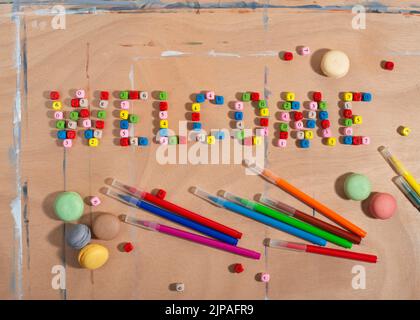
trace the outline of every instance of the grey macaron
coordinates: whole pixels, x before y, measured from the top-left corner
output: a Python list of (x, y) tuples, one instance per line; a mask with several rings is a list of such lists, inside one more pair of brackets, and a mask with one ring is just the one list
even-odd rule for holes
[(70, 227), (66, 233), (66, 243), (71, 247), (75, 249), (80, 249), (87, 245), (90, 242), (91, 238), (91, 232), (88, 226), (84, 224), (74, 224), (70, 225), (66, 225)]

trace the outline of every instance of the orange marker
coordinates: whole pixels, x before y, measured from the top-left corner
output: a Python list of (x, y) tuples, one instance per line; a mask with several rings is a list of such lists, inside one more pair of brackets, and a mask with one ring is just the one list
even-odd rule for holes
[(363, 238), (367, 233), (363, 230), (335, 212), (290, 184), (286, 180), (282, 179), (269, 170), (261, 168), (255, 164), (250, 164), (249, 161), (245, 160), (245, 165), (251, 170), (267, 179), (271, 183), (275, 184), (285, 191), (289, 193), (301, 201), (305, 203), (317, 211), (348, 230), (358, 235)]

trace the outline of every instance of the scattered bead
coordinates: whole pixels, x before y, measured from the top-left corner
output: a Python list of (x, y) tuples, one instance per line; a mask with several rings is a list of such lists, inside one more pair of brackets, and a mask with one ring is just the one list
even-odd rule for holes
[(311, 140), (312, 138), (313, 140), (313, 131), (309, 130), (305, 130), (304, 133), (305, 139)]
[(72, 130), (67, 130), (66, 133), (66, 138), (68, 139), (72, 139), (72, 140), (76, 138), (76, 131)]
[(344, 136), (343, 139), (343, 143), (347, 145), (351, 145), (353, 140), (352, 141), (352, 136)]
[(168, 128), (168, 120), (160, 120), (160, 128)]
[(90, 115), (90, 111), (87, 109), (81, 109), (79, 112), (79, 116), (82, 118), (88, 118)]
[(362, 144), (365, 145), (369, 145), (370, 143), (370, 137), (365, 136), (363, 137), (362, 138)]
[(269, 122), (268, 118), (260, 118), (260, 126), (267, 127), (268, 127)]
[(147, 137), (138, 137), (138, 145), (141, 146), (147, 146), (149, 142)]
[(161, 101), (159, 104), (159, 110), (162, 111), (167, 111), (168, 109), (168, 103), (165, 101)]
[(122, 100), (127, 100), (129, 97), (129, 95), (128, 91), (120, 91), (119, 98)]
[(297, 130), (301, 130), (305, 127), (304, 126), (302, 121), (298, 121), (294, 122), (294, 128)]
[(206, 135), (204, 133), (200, 133), (196, 135), (196, 140), (199, 142), (206, 142)]
[(353, 92), (353, 101), (361, 101), (362, 99), (362, 94), (359, 92)]
[(352, 106), (350, 102), (345, 102), (343, 106), (344, 110), (345, 109), (351, 110), (352, 108)]
[(320, 111), (319, 114), (319, 119), (322, 120), (328, 119), (329, 115), (327, 111)]
[(289, 135), (288, 131), (280, 131), (279, 136), (280, 139), (286, 139), (284, 140), (288, 139), (288, 135)]
[(248, 92), (244, 92), (242, 95), (242, 100), (243, 102), (247, 102), (251, 101), (251, 94)]
[(300, 102), (298, 101), (292, 101), (291, 104), (291, 109), (294, 110), (299, 110), (300, 108)]
[(93, 130), (89, 129), (88, 129), (84, 131), (84, 135), (85, 139), (89, 139), (93, 138)]
[(100, 100), (108, 100), (109, 98), (109, 92), (107, 91), (101, 91), (100, 94)]
[(138, 144), (138, 138), (136, 137), (131, 137), (129, 140), (129, 144), (133, 146), (137, 146)]
[(164, 199), (166, 195), (166, 191), (162, 189), (159, 189), (156, 193), (156, 197), (163, 200)]
[(63, 112), (59, 111), (55, 111), (57, 112), (54, 112), (54, 117), (56, 120), (60, 120), (63, 119)]
[(258, 92), (252, 92), (251, 95), (251, 101), (258, 101), (260, 100), (260, 96)]
[(322, 93), (320, 92), (313, 92), (313, 100), (317, 102), (320, 102), (322, 99)]
[(344, 119), (345, 118), (352, 119), (353, 117), (353, 115), (352, 110), (348, 109), (344, 109), (343, 112)]
[(107, 100), (100, 100), (99, 105), (100, 108), (105, 109), (108, 107), (109, 103)]
[(191, 125), (193, 126), (193, 130), (196, 131), (201, 131), (202, 125), (200, 122), (195, 122)]
[(191, 120), (194, 121), (200, 121), (200, 113), (198, 112), (192, 112), (191, 115)]
[(345, 92), (343, 96), (344, 101), (348, 102), (353, 100), (353, 94), (350, 92)]
[(383, 65), (384, 69), (387, 70), (392, 71), (394, 68), (394, 63), (391, 61), (385, 61)]
[(89, 105), (88, 100), (83, 98), (79, 100), (79, 105), (80, 107), (87, 108)]
[(296, 139), (301, 140), (302, 140), (306, 137), (305, 136), (303, 131), (300, 131), (296, 132)]
[(327, 129), (323, 129), (322, 132), (322, 137), (327, 138), (331, 137), (332, 133), (330, 129), (331, 128), (325, 128)]
[(161, 136), (168, 136), (169, 134), (169, 130), (166, 128), (162, 128), (164, 129), (159, 129), (158, 133), (160, 137)]
[(159, 143), (165, 145), (169, 144), (168, 143), (168, 137), (162, 136), (163, 137), (159, 137)]
[(69, 116), (71, 120), (77, 121), (79, 118), (79, 113), (76, 111), (72, 111)]
[(283, 55), (283, 60), (288, 61), (294, 60), (293, 59), (293, 53), (291, 52), (285, 52)]
[(312, 129), (316, 127), (316, 121), (312, 119), (308, 119), (310, 120), (306, 120), (306, 127)]
[(325, 101), (322, 101), (318, 102), (318, 109), (322, 111), (328, 110), (327, 109), (327, 103)]
[(351, 119), (344, 119), (344, 126), (349, 127), (353, 125), (353, 120)]
[(129, 101), (125, 100), (124, 100), (120, 102), (120, 108), (123, 110), (128, 110), (130, 106), (130, 105)]
[(290, 113), (288, 112), (280, 112), (280, 119), (283, 121), (290, 121)]
[(144, 91), (140, 92), (140, 99), (143, 100), (147, 100), (148, 98), (148, 92)]
[(294, 112), (293, 113), (293, 117), (295, 121), (298, 121), (303, 119), (303, 113), (301, 112), (296, 111)]
[(80, 99), (85, 97), (85, 91), (82, 89), (78, 89), (80, 90), (77, 90), (75, 95), (76, 95), (77, 98), (81, 98)]
[(244, 137), (243, 142), (245, 146), (251, 146), (252, 144), (252, 137), (248, 136), (246, 137)]
[(298, 48), (298, 53), (301, 55), (306, 56), (304, 55), (309, 55), (310, 53), (310, 48), (306, 46), (302, 46)]
[(286, 123), (280, 123), (279, 127), (280, 131), (287, 132), (289, 129), (289, 125)]
[(132, 100), (138, 100), (139, 98), (139, 92), (137, 91), (129, 91), (129, 99)]
[(129, 117), (129, 123), (133, 123), (134, 124), (138, 123), (139, 120), (138, 115), (132, 114), (130, 114)]
[(82, 122), (82, 126), (85, 128), (91, 128), (92, 124), (91, 120), (89, 119), (84, 119)]
[(133, 244), (130, 242), (128, 242), (124, 244), (123, 249), (124, 251), (128, 253), (129, 252), (131, 252), (134, 248)]
[(244, 268), (242, 264), (238, 263), (236, 263), (235, 265), (234, 263), (233, 269), (235, 273), (242, 273), (244, 270)]
[(372, 100), (372, 94), (370, 93), (362, 93), (362, 101), (369, 102)]
[(94, 130), (93, 134), (94, 138), (101, 139), (102, 137), (102, 130)]
[(287, 110), (291, 110), (291, 102), (286, 101), (286, 103), (285, 101), (282, 105), (283, 109), (289, 111)]
[(267, 107), (267, 103), (266, 100), (259, 100), (258, 102), (258, 106), (261, 110), (261, 108), (265, 108)]
[(329, 128), (331, 125), (330, 121), (327, 119), (323, 120), (321, 122), (321, 127), (324, 129)]
[(257, 136), (268, 136), (268, 128), (257, 128), (256, 131), (255, 130)]
[(398, 131), (399, 131), (399, 133), (403, 136), (407, 136), (411, 133), (411, 129), (408, 127), (400, 127)]
[(90, 198), (90, 204), (93, 206), (97, 206), (101, 203), (100, 199), (96, 196), (94, 196)]
[(208, 136), (207, 137), (207, 143), (210, 145), (215, 144), (215, 137), (211, 135), (210, 135)]
[(307, 113), (307, 118), (312, 119), (316, 119), (317, 114), (315, 113), (317, 112), (312, 110)]
[(262, 137), (260, 136), (253, 136), (252, 138), (253, 145), (260, 145), (262, 141)]
[(234, 116), (235, 120), (239, 121), (242, 120), (243, 120), (243, 112), (238, 111), (234, 113)]
[(159, 114), (159, 119), (167, 119), (168, 117), (168, 112), (166, 111), (160, 111)]
[(183, 292), (185, 289), (185, 285), (182, 283), (176, 283), (175, 288), (176, 291), (179, 292)]
[(260, 280), (263, 282), (268, 283), (270, 279), (270, 275), (267, 273), (262, 273), (260, 277)]
[(95, 128), (98, 129), (104, 129), (105, 123), (103, 120), (95, 120)]
[(77, 122), (72, 120), (69, 120), (67, 123), (67, 128), (69, 129), (73, 129), (73, 130), (77, 128)]
[(362, 144), (362, 137), (358, 136), (353, 136), (353, 137), (352, 141), (353, 145), (358, 145)]
[(177, 145), (178, 143), (178, 137), (176, 136), (170, 136), (169, 139), (168, 143), (170, 144), (168, 145)]
[(123, 129), (121, 130), (120, 131), (120, 137), (124, 138), (129, 136), (129, 131), (127, 129)]
[(179, 143), (180, 145), (184, 145), (187, 144), (187, 137), (185, 136), (179, 136)]
[(59, 129), (63, 129), (65, 128), (65, 124), (66, 124), (64, 120), (59, 120), (57, 121), (56, 122), (56, 128)]
[(218, 140), (223, 140), (225, 137), (225, 132), (218, 130), (220, 131), (216, 131), (211, 135), (216, 136), (214, 137)]
[(168, 100), (168, 93), (164, 91), (161, 91), (159, 94), (159, 100)]
[(57, 138), (61, 140), (63, 140), (67, 138), (67, 135), (65, 130), (61, 130), (57, 131)]
[(261, 108), (260, 111), (260, 116), (266, 117), (269, 116), (269, 109), (267, 108)]

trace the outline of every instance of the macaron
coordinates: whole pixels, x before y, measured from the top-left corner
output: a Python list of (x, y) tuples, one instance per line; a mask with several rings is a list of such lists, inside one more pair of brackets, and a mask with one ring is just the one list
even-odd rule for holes
[(369, 179), (365, 175), (353, 173), (346, 177), (344, 184), (344, 192), (348, 198), (353, 200), (360, 201), (364, 200), (368, 198), (371, 192), (371, 184)]
[(79, 264), (84, 268), (92, 270), (99, 268), (104, 265), (107, 261), (109, 257), (109, 253), (107, 248), (101, 245), (97, 244), (89, 244), (80, 250), (78, 257)]
[(370, 200), (369, 205), (369, 210), (371, 215), (379, 219), (387, 219), (391, 218), (394, 214), (397, 208), (396, 200), (391, 194), (385, 193), (375, 193)]
[(66, 222), (78, 220), (82, 216), (84, 208), (84, 203), (82, 197), (78, 193), (74, 192), (67, 191), (59, 194), (56, 198), (54, 204), (54, 210), (58, 218)]
[(74, 225), (69, 225), (69, 228), (67, 232), (65, 237), (67, 245), (75, 249), (80, 249), (87, 245), (90, 242), (91, 238), (91, 234), (90, 230), (88, 226), (84, 224), (72, 224)]
[(335, 78), (339, 78), (343, 77), (348, 73), (350, 66), (350, 61), (348, 57), (344, 52), (337, 50), (330, 50), (323, 55), (321, 62), (321, 69), (324, 74), (328, 77)]
[(119, 234), (120, 228), (120, 220), (115, 216), (111, 214), (107, 213), (102, 213), (97, 216), (94, 220), (92, 224), (92, 231), (96, 238), (103, 240), (110, 240), (115, 238)]

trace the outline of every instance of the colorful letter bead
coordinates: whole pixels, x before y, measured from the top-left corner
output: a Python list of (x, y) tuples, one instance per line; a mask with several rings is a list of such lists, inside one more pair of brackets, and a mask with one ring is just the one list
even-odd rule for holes
[(224, 98), (225, 97), (216, 95), (215, 98), (215, 104), (220, 105), (224, 103)]
[(336, 138), (332, 137), (329, 137), (327, 140), (327, 145), (330, 146), (335, 146), (336, 144)]
[(187, 144), (187, 137), (185, 136), (179, 136), (178, 139), (178, 141), (180, 145), (184, 145)]
[(84, 119), (82, 122), (82, 126), (85, 128), (89, 128), (93, 125), (92, 124), (90, 119)]
[(200, 121), (200, 113), (196, 112), (192, 112), (191, 117), (192, 121)]
[(129, 131), (127, 129), (123, 129), (121, 130), (120, 131), (120, 137), (124, 138), (129, 136)]
[(129, 91), (129, 99), (131, 100), (135, 100), (139, 99), (139, 92), (137, 91)]
[(206, 99), (209, 100), (213, 100), (215, 97), (215, 92), (213, 91), (210, 91), (206, 92)]
[(291, 104), (291, 109), (294, 110), (299, 110), (300, 108), (300, 102), (298, 101), (292, 101)]
[(205, 95), (203, 94), (196, 94), (196, 102), (199, 103), (203, 103), (205, 100)]
[(294, 100), (295, 100), (295, 93), (291, 92), (287, 92), (286, 95), (286, 100), (290, 102)]
[(349, 109), (345, 109), (344, 108), (343, 113), (344, 118), (352, 119), (353, 115), (352, 112), (353, 111)]
[(73, 120), (69, 120), (67, 123), (67, 128), (69, 129), (73, 129), (73, 130), (77, 128), (77, 122)]
[(284, 148), (285, 147), (287, 146), (287, 140), (281, 139), (280, 138), (277, 142), (277, 146), (280, 147)]
[(363, 138), (362, 136), (362, 144), (365, 145), (369, 145), (370, 143), (370, 137), (368, 137), (364, 136)]
[(234, 105), (235, 110), (240, 111), (242, 111), (244, 108), (243, 102), (240, 101), (236, 101)]
[(97, 206), (101, 203), (100, 199), (96, 196), (94, 196), (90, 198), (90, 204), (93, 206)]
[(108, 107), (109, 103), (107, 100), (100, 100), (99, 105), (100, 108), (105, 109)]
[(400, 134), (403, 136), (407, 136), (411, 133), (411, 129), (408, 127), (401, 127), (399, 130)]
[(322, 99), (322, 93), (320, 92), (313, 92), (313, 100), (317, 102), (320, 102)]
[(322, 132), (322, 137), (327, 138), (331, 137), (332, 135), (331, 129), (329, 128), (325, 128), (327, 129), (323, 129)]
[(80, 89), (76, 91), (76, 97), (79, 98), (84, 98), (85, 96), (85, 90), (81, 89)]
[(129, 117), (129, 123), (133, 123), (134, 124), (138, 123), (139, 119), (138, 115), (132, 114), (130, 114)]
[(352, 108), (352, 106), (350, 102), (345, 102), (343, 106), (343, 108), (347, 110), (351, 110)]
[(236, 128), (239, 129), (243, 129), (244, 127), (244, 122), (242, 121), (237, 121), (236, 124)]
[(325, 101), (322, 101), (318, 102), (318, 109), (322, 111), (328, 110), (327, 109), (327, 103)]
[(168, 142), (169, 145), (177, 145), (178, 143), (178, 137), (176, 136), (170, 136)]
[(286, 123), (280, 123), (279, 127), (280, 131), (285, 132), (287, 132), (289, 129), (289, 125)]
[(168, 109), (168, 103), (165, 101), (161, 101), (159, 104), (159, 110), (162, 111), (167, 111)]
[(71, 112), (70, 113), (70, 119), (76, 121), (79, 119), (79, 113), (77, 111), (73, 111)]
[(89, 129), (88, 129), (84, 131), (84, 135), (85, 139), (89, 139), (93, 138), (93, 130)]
[(319, 119), (322, 120), (328, 119), (328, 115), (329, 116), (327, 111), (320, 111), (319, 114)]
[(168, 143), (168, 139), (169, 141), (168, 137), (163, 137), (163, 136), (159, 138), (159, 143), (165, 145), (169, 144)]
[(129, 116), (129, 112), (126, 110), (121, 110), (120, 113), (120, 119), (127, 120)]
[(295, 121), (298, 121), (303, 119), (303, 113), (298, 111), (294, 111), (296, 112), (293, 112), (293, 117)]
[(55, 101), (52, 103), (52, 107), (54, 111), (55, 110), (57, 111), (62, 109), (62, 103), (59, 101)]
[(124, 100), (120, 102), (120, 108), (123, 110), (128, 110), (130, 106), (130, 105), (129, 101), (125, 100)]
[(317, 116), (316, 111), (310, 110), (312, 111), (308, 111), (307, 116), (309, 119), (316, 119)]
[(297, 130), (301, 130), (305, 127), (304, 126), (302, 121), (298, 121), (294, 122), (294, 128)]
[(253, 145), (261, 145), (262, 139), (262, 137), (260, 136), (254, 136), (253, 135), (252, 140)]
[(262, 282), (266, 282), (265, 283), (269, 282), (270, 279), (270, 275), (267, 273), (262, 273), (260, 278)]
[(167, 100), (168, 98), (168, 93), (164, 91), (161, 91), (159, 94), (159, 100)]
[(120, 146), (129, 146), (129, 139), (127, 138), (120, 138)]
[[(147, 137), (139, 137), (138, 140), (138, 145), (143, 146), (147, 146), (149, 142)], [(176, 135), (175, 138), (177, 138)], [(173, 138), (172, 136), (171, 138)]]
[(108, 100), (109, 98), (109, 92), (107, 91), (101, 91), (100, 94), (100, 100)]
[(95, 123), (95, 128), (100, 129), (104, 129), (105, 122), (102, 120), (96, 120)]
[(95, 129), (93, 133), (94, 138), (101, 139), (102, 137), (102, 130)]
[(309, 109), (315, 111), (318, 109), (318, 103), (314, 101), (310, 101), (309, 104)]
[(140, 99), (143, 100), (147, 100), (148, 98), (148, 92), (144, 91), (142, 91), (138, 94), (140, 95)]
[(126, 120), (121, 120), (120, 123), (120, 129), (128, 129), (129, 125), (129, 122)]
[(281, 131), (279, 134), (279, 138), (282, 139), (288, 139), (288, 137), (289, 133), (286, 131)]
[(65, 121), (63, 120), (60, 120), (56, 121), (56, 128), (59, 129), (64, 129), (65, 127)]
[(195, 122), (191, 125), (193, 126), (193, 130), (196, 131), (200, 131), (202, 127), (202, 124), (199, 122)]
[(266, 100), (259, 100), (258, 102), (258, 106), (261, 110), (261, 108), (265, 108), (267, 107), (267, 103)]
[(62, 120), (63, 118), (63, 112), (59, 111), (55, 111), (57, 112), (54, 112), (54, 118), (57, 120)]
[(129, 142), (130, 146), (131, 145), (137, 146), (138, 144), (138, 137), (130, 137)]
[(372, 100), (372, 96), (371, 93), (362, 93), (362, 101), (369, 102)]
[(269, 122), (268, 118), (260, 118), (260, 122), (259, 120), (260, 126), (267, 127), (268, 127)]
[(331, 124), (329, 120), (327, 119), (323, 120), (321, 122), (321, 127), (324, 129), (329, 128)]
[(290, 113), (288, 112), (280, 112), (280, 119), (283, 121), (290, 121)]
[(57, 137), (58, 139), (62, 139), (62, 140), (66, 139), (67, 135), (65, 130), (60, 130), (58, 131), (57, 132)]
[(123, 100), (127, 100), (129, 97), (129, 92), (127, 91), (120, 91), (119, 96), (120, 99)]
[(160, 128), (168, 128), (168, 121), (166, 120), (160, 120)]
[(259, 101), (260, 99), (260, 94), (257, 92), (252, 92), (251, 95), (251, 101)]
[(264, 116), (265, 117), (269, 116), (269, 109), (267, 108), (261, 108), (260, 111), (260, 116)]
[(287, 145), (287, 140), (281, 139), (280, 138), (277, 142), (277, 146), (280, 147), (286, 147)]
[(166, 111), (160, 111), (159, 114), (159, 119), (167, 119), (168, 117), (168, 112)]
[(351, 119), (344, 119), (344, 126), (349, 127), (353, 125), (353, 120)]
[(394, 63), (391, 61), (385, 61), (383, 64), (384, 69), (387, 70), (392, 71), (394, 68)]
[(102, 119), (106, 119), (106, 111), (104, 110), (99, 110), (97, 113), (97, 118)]
[(309, 148), (310, 146), (310, 141), (306, 139), (302, 139), (304, 140), (300, 140), (299, 143), (300, 147), (303, 148)]
[(352, 101), (353, 99), (353, 94), (350, 92), (345, 92), (343, 96), (344, 101)]
[(291, 52), (286, 52), (283, 54), (283, 58), (285, 61), (289, 61), (293, 60), (293, 53)]
[(200, 103), (193, 103), (192, 106), (192, 111), (195, 112), (200, 112)]
[(362, 116), (354, 116), (353, 119), (353, 123), (356, 124), (362, 124), (363, 121)]
[(79, 106), (85, 108), (87, 108), (89, 105), (88, 100), (84, 98), (83, 98), (79, 100)]
[(255, 131), (257, 136), (268, 136), (268, 128), (257, 128)]
[(244, 92), (242, 95), (242, 101), (247, 102), (249, 102), (251, 99), (251, 94), (248, 92)]
[(88, 118), (90, 115), (90, 113), (88, 109), (81, 109), (79, 112), (80, 119), (81, 118)]
[(72, 140), (70, 139), (67, 139), (63, 140), (63, 145), (65, 148), (69, 148), (72, 147)]
[(60, 97), (60, 95), (58, 91), (51, 91), (50, 94), (50, 99), (53, 100), (58, 100)]
[(301, 55), (309, 55), (310, 53), (310, 48), (306, 46), (302, 46), (304, 47), (299, 47), (298, 52)]
[(291, 110), (291, 102), (286, 101), (286, 103), (285, 101), (282, 105), (283, 109), (289, 111), (287, 110)]
[(358, 145), (362, 144), (362, 137), (358, 136), (353, 136), (353, 142), (352, 140), (353, 145)]
[(242, 120), (243, 120), (243, 112), (238, 111), (234, 113), (234, 116), (235, 120), (239, 121)]
[(74, 130), (67, 130), (66, 133), (66, 138), (69, 139), (75, 139), (76, 137), (76, 131)]
[(344, 136), (343, 139), (343, 143), (347, 145), (351, 145), (352, 143), (352, 136)]
[(353, 92), (353, 101), (361, 101), (362, 99), (362, 94), (359, 92)]
[(305, 138), (304, 132), (303, 131), (299, 131), (297, 132), (296, 133), (296, 139), (301, 140)]
[(309, 130), (305, 130), (304, 133), (305, 139), (311, 140), (312, 138), (313, 140), (313, 131)]
[(312, 129), (316, 127), (316, 121), (312, 119), (310, 119), (306, 121), (306, 127)]
[(80, 106), (80, 99), (74, 98), (75, 99), (71, 99), (71, 106), (74, 108), (76, 108)]

